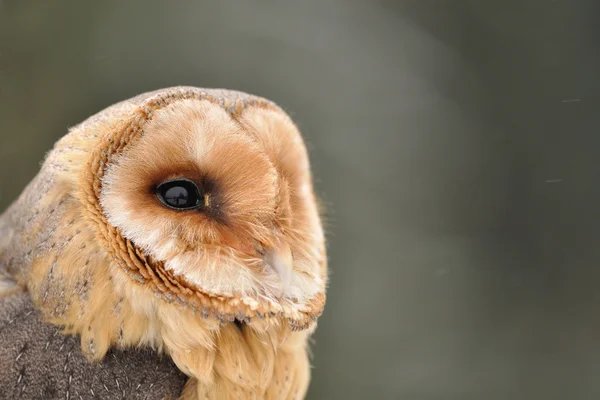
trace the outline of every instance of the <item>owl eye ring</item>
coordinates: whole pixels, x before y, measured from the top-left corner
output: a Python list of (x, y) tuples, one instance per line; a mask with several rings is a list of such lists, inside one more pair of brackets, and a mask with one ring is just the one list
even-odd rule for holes
[(187, 179), (176, 179), (161, 183), (156, 188), (156, 194), (161, 203), (167, 207), (177, 211), (188, 210), (192, 210), (201, 208), (205, 205), (202, 201), (204, 195), (196, 183)]

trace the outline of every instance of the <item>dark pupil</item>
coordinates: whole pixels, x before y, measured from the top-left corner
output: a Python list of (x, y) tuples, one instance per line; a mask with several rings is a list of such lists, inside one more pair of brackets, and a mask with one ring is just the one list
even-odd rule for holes
[(173, 181), (166, 182), (158, 186), (157, 194), (162, 202), (169, 207), (177, 209), (188, 209), (200, 207), (200, 195), (198, 187), (193, 182), (185, 180), (175, 180)]

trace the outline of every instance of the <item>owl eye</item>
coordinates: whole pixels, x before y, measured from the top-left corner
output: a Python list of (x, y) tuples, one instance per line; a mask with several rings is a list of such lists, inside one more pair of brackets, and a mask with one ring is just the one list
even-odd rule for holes
[(161, 183), (156, 190), (157, 196), (164, 205), (172, 209), (179, 210), (188, 210), (200, 208), (203, 204), (201, 200), (202, 196), (201, 191), (195, 183), (186, 179), (177, 179)]

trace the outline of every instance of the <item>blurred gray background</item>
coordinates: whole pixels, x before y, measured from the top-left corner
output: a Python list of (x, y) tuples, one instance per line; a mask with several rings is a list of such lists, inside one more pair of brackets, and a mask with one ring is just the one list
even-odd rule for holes
[(269, 97), (289, 111), (307, 138), (319, 192), (328, 206), (329, 255), (332, 274), (327, 308), (315, 337), (313, 379), (308, 399), (598, 399), (600, 395), (600, 277), (598, 156), (600, 152), (600, 4), (592, 1), (342, 0), (264, 1), (63, 1), (1, 0), (0, 5), (0, 208), (4, 209), (35, 174), (47, 149), (72, 126), (110, 104), (148, 90), (179, 84), (233, 88)]

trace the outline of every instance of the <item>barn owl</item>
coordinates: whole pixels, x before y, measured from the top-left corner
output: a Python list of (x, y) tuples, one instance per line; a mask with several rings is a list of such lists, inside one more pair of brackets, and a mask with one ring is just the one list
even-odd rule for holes
[(89, 361), (102, 360), (111, 348), (146, 347), (168, 354), (183, 373), (190, 377), (183, 390), (182, 399), (302, 399), (305, 395), (310, 377), (307, 342), (324, 307), (327, 276), (325, 240), (312, 183), (309, 159), (300, 133), (286, 113), (271, 101), (237, 91), (176, 87), (144, 94), (111, 106), (78, 125), (56, 143), (36, 177), (0, 218), (0, 271), (26, 289), (45, 321), (81, 338), (81, 350)]

